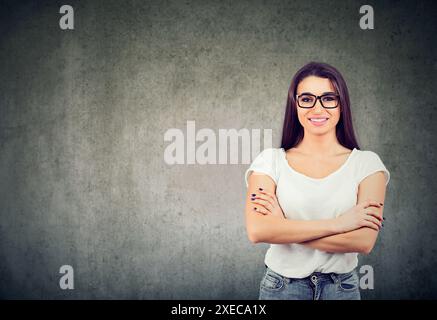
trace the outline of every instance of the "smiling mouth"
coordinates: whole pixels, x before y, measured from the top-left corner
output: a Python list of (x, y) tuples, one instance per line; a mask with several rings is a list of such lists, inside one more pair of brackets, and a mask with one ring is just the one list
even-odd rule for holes
[(326, 122), (330, 119), (328, 118), (309, 118), (308, 120), (314, 125), (319, 126), (324, 125), (322, 124), (328, 123)]
[(318, 122), (324, 120), (322, 121), (327, 120), (328, 120), (328, 118), (309, 118), (310, 121), (317, 121)]

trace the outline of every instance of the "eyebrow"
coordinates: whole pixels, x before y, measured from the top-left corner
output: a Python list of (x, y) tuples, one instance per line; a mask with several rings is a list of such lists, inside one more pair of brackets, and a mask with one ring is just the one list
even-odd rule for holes
[[(322, 93), (322, 95), (329, 94), (337, 94), (334, 92), (326, 92)], [(316, 95), (310, 92), (304, 92), (299, 95), (305, 94), (309, 94)]]

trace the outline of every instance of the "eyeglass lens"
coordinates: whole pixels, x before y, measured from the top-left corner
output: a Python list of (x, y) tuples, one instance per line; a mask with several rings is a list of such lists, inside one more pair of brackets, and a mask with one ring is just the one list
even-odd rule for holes
[[(334, 95), (324, 95), (320, 98), (322, 106), (326, 108), (334, 108), (337, 106), (338, 102), (338, 96)], [(316, 97), (311, 95), (302, 95), (298, 97), (298, 100), (299, 106), (306, 108), (310, 108), (314, 106), (316, 102)]]

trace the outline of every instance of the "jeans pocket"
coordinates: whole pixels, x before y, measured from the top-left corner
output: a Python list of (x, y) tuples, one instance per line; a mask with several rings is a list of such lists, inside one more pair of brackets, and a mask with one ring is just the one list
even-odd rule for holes
[(359, 279), (357, 274), (355, 270), (349, 273), (339, 275), (339, 289), (343, 291), (351, 291), (358, 290), (359, 284)]
[(261, 288), (263, 289), (276, 291), (282, 289), (284, 285), (284, 280), (282, 276), (274, 272), (269, 269), (267, 269), (261, 282)]

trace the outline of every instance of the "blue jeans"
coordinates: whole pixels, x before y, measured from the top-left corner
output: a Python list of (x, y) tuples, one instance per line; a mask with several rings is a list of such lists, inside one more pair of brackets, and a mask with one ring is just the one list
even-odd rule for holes
[(338, 274), (336, 273), (327, 273), (313, 272), (310, 276), (303, 278), (287, 278), (275, 272), (266, 266), (265, 272), (260, 284), (259, 300), (361, 300), (359, 288), (359, 278), (355, 269), (350, 272)]

